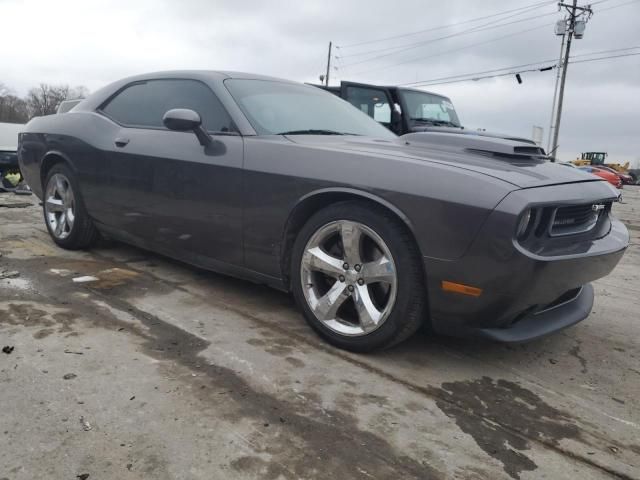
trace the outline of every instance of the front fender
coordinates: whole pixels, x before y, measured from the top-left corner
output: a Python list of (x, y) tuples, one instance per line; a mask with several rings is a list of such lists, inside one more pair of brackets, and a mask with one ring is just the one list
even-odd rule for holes
[(299, 198), (291, 210), (290, 218), (301, 205), (310, 200), (319, 196), (341, 196), (357, 198), (374, 202), (391, 211), (402, 220), (413, 235), (413, 227), (411, 221), (407, 215), (395, 205), (383, 198), (368, 191), (346, 187), (330, 187), (315, 190), (308, 193)]

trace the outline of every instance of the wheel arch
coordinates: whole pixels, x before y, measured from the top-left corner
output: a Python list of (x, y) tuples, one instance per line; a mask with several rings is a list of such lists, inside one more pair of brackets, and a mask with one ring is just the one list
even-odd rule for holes
[[(300, 198), (290, 213), (286, 223), (281, 244), (281, 268), (283, 281), (286, 288), (290, 290), (290, 271), (293, 246), (298, 234), (308, 219), (317, 212), (333, 204), (348, 201), (359, 201), (371, 204), (390, 212), (407, 230), (413, 241), (417, 251), (421, 254), (419, 245), (416, 239), (411, 221), (399, 208), (388, 201), (372, 193), (350, 188), (327, 188), (308, 193)], [(426, 278), (423, 265), (423, 274)]]
[(40, 183), (42, 187), (44, 193), (44, 183), (46, 179), (48, 173), (51, 169), (55, 165), (59, 163), (64, 163), (75, 173), (77, 173), (75, 168), (73, 164), (68, 156), (62, 152), (57, 150), (51, 150), (46, 153), (43, 157), (40, 166)]

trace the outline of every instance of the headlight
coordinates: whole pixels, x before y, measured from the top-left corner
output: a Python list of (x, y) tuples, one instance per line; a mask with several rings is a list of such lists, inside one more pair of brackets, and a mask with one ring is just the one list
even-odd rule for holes
[(521, 239), (527, 231), (532, 217), (530, 208), (522, 213), (519, 220), (516, 232), (516, 238)]

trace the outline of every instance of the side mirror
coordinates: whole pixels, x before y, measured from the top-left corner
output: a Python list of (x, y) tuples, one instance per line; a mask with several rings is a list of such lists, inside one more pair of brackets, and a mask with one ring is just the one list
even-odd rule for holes
[(205, 146), (211, 144), (211, 138), (203, 127), (200, 115), (195, 111), (188, 109), (171, 109), (164, 114), (163, 119), (163, 124), (169, 129), (175, 131), (193, 131), (198, 139), (200, 144)]

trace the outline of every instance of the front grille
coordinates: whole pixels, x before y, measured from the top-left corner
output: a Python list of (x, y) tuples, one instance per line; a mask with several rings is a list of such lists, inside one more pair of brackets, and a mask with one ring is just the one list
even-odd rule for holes
[(607, 233), (609, 224), (608, 220), (612, 207), (613, 199), (604, 199), (581, 204), (569, 205), (543, 205), (530, 207), (529, 223), (524, 230), (518, 224), (517, 240), (522, 246), (535, 253), (543, 251), (548, 244), (546, 239), (553, 238), (561, 239), (566, 236), (577, 235), (582, 235), (582, 237), (599, 238)]
[(595, 227), (601, 214), (607, 212), (610, 207), (611, 202), (603, 203), (588, 204), (560, 207), (556, 209), (552, 216), (551, 226), (549, 231), (550, 235), (555, 236), (568, 235), (586, 232)]

